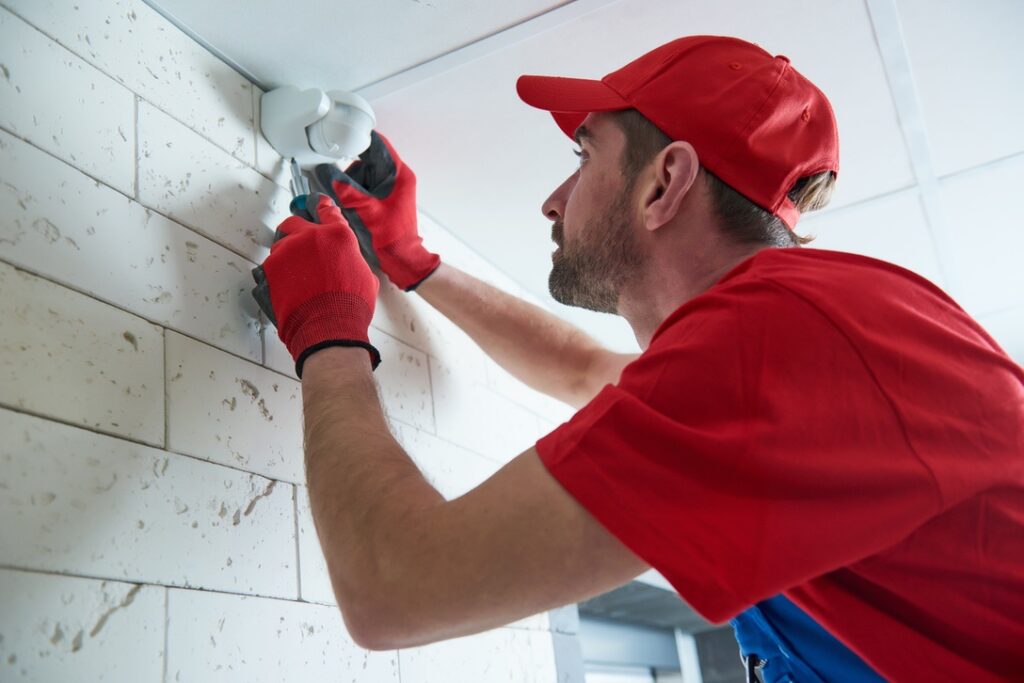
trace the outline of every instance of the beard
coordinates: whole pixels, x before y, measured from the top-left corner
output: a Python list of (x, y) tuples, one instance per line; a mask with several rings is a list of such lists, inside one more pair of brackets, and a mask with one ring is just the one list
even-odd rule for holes
[(622, 288), (638, 271), (643, 263), (643, 257), (636, 239), (635, 222), (629, 208), (632, 187), (626, 187), (609, 205), (600, 217), (586, 224), (572, 245), (563, 245), (563, 222), (558, 220), (553, 226), (552, 238), (560, 248), (553, 256), (552, 270), (549, 276), (549, 292), (558, 303), (604, 313), (618, 313), (617, 307)]

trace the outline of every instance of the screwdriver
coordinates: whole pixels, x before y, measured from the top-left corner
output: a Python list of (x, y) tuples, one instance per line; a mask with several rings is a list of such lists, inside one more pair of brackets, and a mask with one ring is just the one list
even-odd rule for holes
[(318, 222), (316, 215), (308, 209), (308, 201), (310, 194), (310, 188), (308, 179), (304, 177), (298, 164), (294, 157), (290, 159), (291, 178), (291, 189), (293, 197), (289, 205), (289, 211), (293, 215), (314, 223)]

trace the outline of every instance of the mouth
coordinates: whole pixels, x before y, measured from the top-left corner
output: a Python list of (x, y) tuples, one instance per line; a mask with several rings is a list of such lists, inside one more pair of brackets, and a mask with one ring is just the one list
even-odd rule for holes
[(560, 221), (555, 223), (552, 227), (551, 240), (556, 246), (556, 247), (561, 248), (561, 240), (563, 229), (563, 225)]

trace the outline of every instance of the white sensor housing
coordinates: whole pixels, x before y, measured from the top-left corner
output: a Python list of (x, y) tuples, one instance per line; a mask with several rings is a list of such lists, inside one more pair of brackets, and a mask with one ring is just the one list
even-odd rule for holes
[(294, 158), (303, 167), (345, 159), (354, 159), (370, 146), (370, 134), (376, 122), (372, 108), (366, 100), (356, 94), (338, 90), (325, 92), (319, 89), (302, 90), (293, 86), (286, 86), (266, 93), (261, 97), (261, 129), (264, 136), (277, 152), (287, 159)]

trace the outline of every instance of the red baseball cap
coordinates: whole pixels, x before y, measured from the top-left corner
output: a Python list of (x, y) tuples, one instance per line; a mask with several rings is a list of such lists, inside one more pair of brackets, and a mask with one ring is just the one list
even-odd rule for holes
[(838, 173), (838, 131), (832, 107), (823, 93), (792, 67), (787, 56), (772, 56), (757, 45), (732, 37), (690, 36), (676, 39), (649, 52), (599, 80), (527, 75), (517, 80), (517, 92), (525, 103), (551, 112), (557, 124), (570, 138), (588, 113), (635, 108), (673, 140), (685, 140), (693, 145), (703, 166), (753, 202), (779, 217), (792, 229), (801, 213), (786, 195), (798, 179), (829, 170)]

